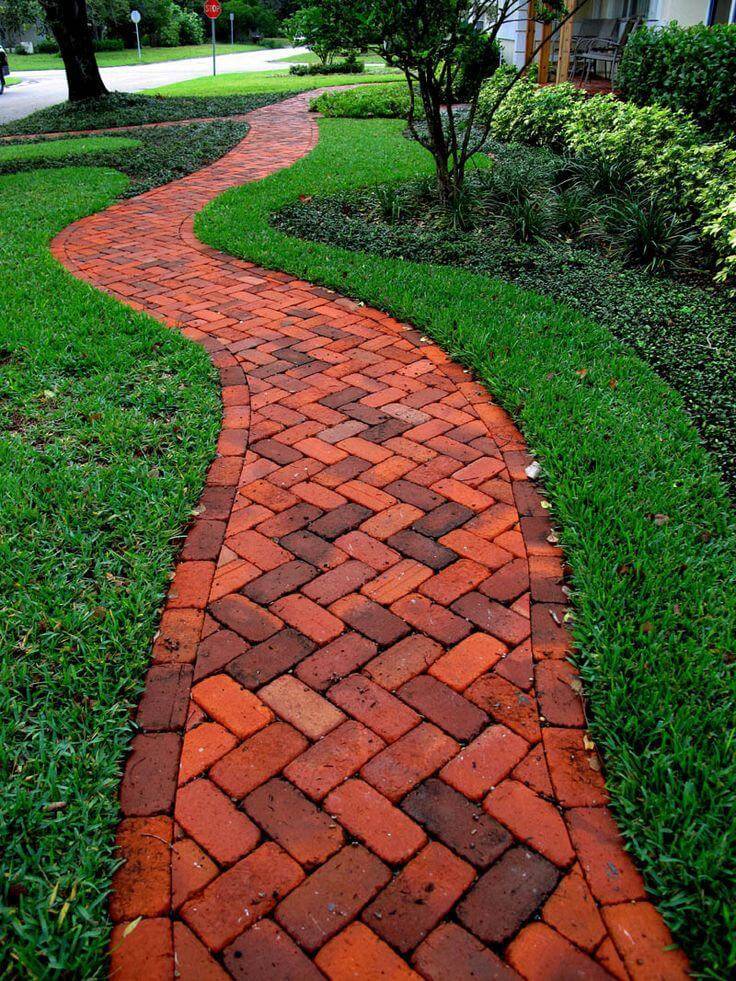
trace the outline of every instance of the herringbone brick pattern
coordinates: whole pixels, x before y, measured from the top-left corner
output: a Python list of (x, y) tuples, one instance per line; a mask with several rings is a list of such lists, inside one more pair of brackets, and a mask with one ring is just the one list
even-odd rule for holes
[(222, 376), (223, 429), (205, 492), (175, 571), (138, 714), (136, 735), (121, 788), (120, 869), (113, 882), (111, 968), (116, 979), (303, 978), (679, 978), (688, 971), (619, 840), (594, 747), (587, 737), (578, 678), (570, 662), (563, 560), (540, 500), (524, 471), (530, 460), (513, 422), (461, 368), (409, 326), (330, 292), (217, 253), (194, 239), (190, 217), (218, 192), (288, 165), (309, 150), (317, 136), (303, 96), (251, 114), (252, 131), (241, 145), (208, 169), (79, 222), (55, 240), (55, 254), (78, 275), (205, 344)]

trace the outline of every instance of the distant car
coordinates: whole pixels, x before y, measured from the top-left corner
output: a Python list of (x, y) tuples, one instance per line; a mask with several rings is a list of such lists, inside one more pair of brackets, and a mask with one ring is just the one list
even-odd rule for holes
[(5, 79), (10, 74), (10, 70), (8, 62), (7, 54), (4, 48), (0, 45), (0, 94), (4, 93), (5, 85)]

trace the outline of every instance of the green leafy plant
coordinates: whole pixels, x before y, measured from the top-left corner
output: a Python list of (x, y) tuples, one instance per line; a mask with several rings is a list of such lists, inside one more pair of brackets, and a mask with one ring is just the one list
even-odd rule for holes
[(726, 136), (736, 131), (736, 24), (696, 25), (685, 27), (673, 23), (663, 27), (641, 27), (631, 35), (625, 48), (616, 81), (624, 97), (639, 105), (658, 103), (669, 108), (687, 112), (705, 129)]
[(674, 211), (669, 202), (656, 194), (645, 197), (624, 197), (608, 201), (602, 209), (600, 216), (601, 228), (608, 241), (626, 262), (640, 265), (649, 272), (661, 274), (690, 268), (697, 249), (697, 238), (693, 229)]
[(514, 241), (527, 243), (551, 237), (555, 230), (555, 216), (548, 197), (541, 195), (525, 195), (518, 198), (509, 200), (505, 203), (502, 210), (503, 224)]
[(593, 198), (583, 190), (579, 188), (572, 187), (558, 192), (552, 199), (552, 210), (554, 226), (559, 234), (569, 237), (577, 236), (592, 220), (596, 210)]

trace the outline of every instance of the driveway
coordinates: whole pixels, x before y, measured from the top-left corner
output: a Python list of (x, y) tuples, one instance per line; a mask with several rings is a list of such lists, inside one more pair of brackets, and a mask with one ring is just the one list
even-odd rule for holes
[[(64, 70), (26, 71), (12, 70), (13, 77), (22, 79), (22, 84), (8, 87), (0, 100), (0, 124), (21, 118), (37, 110), (63, 101), (68, 97)], [(109, 90), (132, 92), (208, 75), (212, 72), (211, 56), (184, 60), (163, 62), (153, 64), (101, 68), (102, 77)], [(275, 67), (285, 67), (272, 64), (287, 56), (303, 54), (306, 48), (282, 48), (217, 56), (217, 74), (265, 70)], [(13, 70), (20, 60), (11, 58)]]

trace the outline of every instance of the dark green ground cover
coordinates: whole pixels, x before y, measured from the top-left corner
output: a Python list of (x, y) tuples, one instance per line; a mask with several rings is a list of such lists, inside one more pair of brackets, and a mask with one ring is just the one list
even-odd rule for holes
[(132, 126), (148, 123), (244, 114), (262, 106), (276, 102), (285, 97), (283, 93), (256, 92), (251, 94), (217, 95), (206, 97), (167, 97), (143, 94), (112, 93), (101, 98), (72, 103), (67, 102), (39, 110), (23, 118), (0, 126), (0, 135), (14, 135), (72, 131), (90, 129), (107, 129), (123, 126)]
[(590, 707), (592, 732), (603, 752), (616, 815), (654, 897), (699, 970), (711, 977), (729, 977), (736, 966), (736, 824), (736, 768), (734, 762), (736, 703), (736, 526), (725, 487), (689, 418), (682, 398), (604, 324), (550, 297), (465, 268), (398, 258), (294, 237), (273, 226), (272, 216), (302, 196), (332, 195), (429, 172), (429, 159), (418, 146), (404, 139), (399, 121), (326, 119), (320, 122), (321, 141), (309, 157), (259, 183), (231, 190), (210, 204), (195, 222), (198, 234), (213, 247), (330, 286), (388, 311), (432, 335), (457, 360), (471, 368), (518, 421), (542, 466), (544, 483), (573, 572), (576, 642)]

